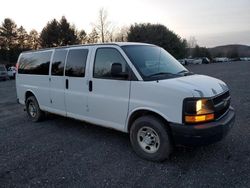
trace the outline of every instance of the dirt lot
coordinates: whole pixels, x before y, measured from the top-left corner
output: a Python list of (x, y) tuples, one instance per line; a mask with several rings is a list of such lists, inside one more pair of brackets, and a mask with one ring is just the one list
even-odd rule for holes
[(176, 149), (170, 160), (160, 163), (154, 163), (143, 160), (137, 157), (130, 146), (128, 135), (112, 130), (57, 116), (51, 116), (45, 121), (38, 123), (33, 123), (28, 120), (22, 106), (16, 104), (15, 81), (0, 82), (0, 187), (111, 187), (132, 187), (136, 186), (151, 187), (249, 187), (250, 183), (250, 72), (250, 62), (235, 62), (233, 63), (225, 63), (205, 65), (191, 65), (186, 67), (194, 72), (213, 76), (223, 80), (228, 84), (231, 90), (232, 102), (237, 114), (235, 125), (227, 137), (219, 143), (204, 147), (194, 148), (186, 148), (180, 147)]

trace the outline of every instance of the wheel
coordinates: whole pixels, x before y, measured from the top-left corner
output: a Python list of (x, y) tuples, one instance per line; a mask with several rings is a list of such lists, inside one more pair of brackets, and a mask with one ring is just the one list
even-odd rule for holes
[(172, 142), (169, 135), (170, 134), (168, 129), (164, 123), (160, 120), (153, 116), (142, 116), (134, 121), (130, 130), (130, 140), (133, 148), (136, 153), (141, 157), (148, 160), (153, 161), (162, 161), (166, 159), (170, 156), (173, 147)]
[(30, 119), (35, 122), (41, 121), (44, 117), (45, 114), (44, 113), (40, 108), (38, 103), (35, 97), (34, 96), (30, 96), (26, 101), (26, 110)]

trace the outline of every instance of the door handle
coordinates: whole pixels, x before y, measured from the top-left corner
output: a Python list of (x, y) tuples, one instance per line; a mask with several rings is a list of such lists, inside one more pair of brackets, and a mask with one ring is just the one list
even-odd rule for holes
[(93, 83), (90, 79), (89, 84), (89, 91), (92, 92), (93, 88)]
[(68, 89), (69, 83), (68, 79), (65, 80), (65, 85), (66, 89)]

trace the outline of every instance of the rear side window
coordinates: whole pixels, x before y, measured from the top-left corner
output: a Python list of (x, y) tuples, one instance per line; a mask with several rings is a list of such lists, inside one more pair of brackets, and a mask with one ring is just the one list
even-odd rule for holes
[(128, 72), (128, 68), (127, 64), (125, 60), (118, 50), (117, 50), (113, 48), (98, 48), (96, 52), (94, 67), (94, 76), (95, 78), (112, 79), (118, 79), (111, 76), (111, 67), (113, 63), (121, 63), (122, 65), (122, 72)]
[(43, 52), (25, 53), (21, 55), (20, 61), (19, 62), (18, 73), (21, 74), (31, 74), (44, 75), (48, 75), (49, 73), (49, 68), (50, 60), (52, 52), (50, 51), (45, 51)]
[(67, 53), (67, 50), (65, 49), (57, 49), (59, 50), (55, 50), (53, 57), (52, 64), (51, 74), (55, 76), (63, 76), (64, 70), (65, 61)]
[(69, 50), (67, 58), (66, 68), (65, 73), (66, 76), (75, 77), (83, 77), (85, 76), (85, 72), (86, 62), (88, 54), (88, 50), (86, 49), (72, 49), (74, 50)]

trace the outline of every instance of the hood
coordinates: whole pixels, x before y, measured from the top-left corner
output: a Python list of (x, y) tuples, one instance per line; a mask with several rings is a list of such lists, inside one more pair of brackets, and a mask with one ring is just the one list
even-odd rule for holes
[(208, 76), (202, 75), (198, 75), (194, 74), (196, 75), (185, 76), (173, 79), (164, 80), (161, 80), (160, 83), (165, 85), (166, 80), (167, 81), (169, 85), (170, 81), (170, 80), (174, 81), (171, 85), (173, 84), (180, 89), (184, 90), (182, 89), (188, 90), (192, 93), (193, 97), (212, 97), (219, 94), (224, 92), (228, 90), (228, 88), (226, 84), (222, 81), (218, 79)]

